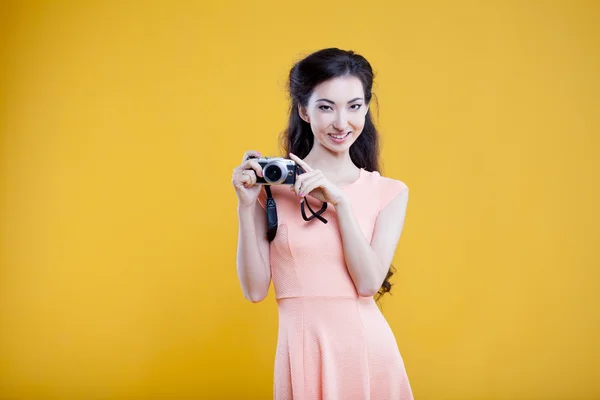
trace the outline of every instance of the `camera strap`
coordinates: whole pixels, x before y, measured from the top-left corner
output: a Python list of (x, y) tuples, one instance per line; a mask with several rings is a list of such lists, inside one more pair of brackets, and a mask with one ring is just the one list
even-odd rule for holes
[[(302, 216), (305, 221), (310, 221), (317, 217), (318, 219), (325, 224), (328, 222), (325, 218), (321, 217), (321, 214), (323, 214), (327, 208), (327, 202), (324, 202), (320, 210), (316, 212), (309, 205), (307, 197), (304, 197), (303, 201), (301, 204), (301, 212)], [(306, 173), (306, 172), (302, 167), (297, 165), (299, 175)], [(305, 203), (310, 212), (313, 216), (307, 217), (305, 211)]]
[(267, 237), (270, 243), (275, 237), (277, 230), (278, 225), (278, 221), (277, 212), (275, 201), (272, 196), (270, 185), (264, 185), (267, 196), (266, 206), (267, 222), (268, 226), (267, 231)]
[[(270, 185), (264, 185), (267, 196), (266, 206), (267, 222), (267, 237), (269, 242), (273, 241), (276, 235), (278, 226), (278, 220), (276, 204), (274, 199), (272, 196)], [(311, 208), (306, 197), (305, 197), (301, 205), (301, 212), (302, 216), (305, 221), (310, 221), (316, 218), (325, 224), (329, 222), (321, 216), (327, 208), (327, 202), (324, 202), (320, 210), (316, 212)], [(304, 206), (306, 203), (306, 206), (312, 214), (313, 216), (307, 217)]]
[[(305, 221), (309, 221), (315, 218), (317, 218), (322, 222), (325, 224), (328, 222), (325, 218), (321, 217), (321, 214), (323, 214), (327, 208), (327, 202), (324, 202), (321, 208), (321, 209), (316, 212), (311, 208), (306, 197), (305, 196), (301, 205), (301, 210), (302, 216)], [(305, 211), (304, 206), (306, 203), (306, 206), (313, 215), (309, 217), (307, 217)]]

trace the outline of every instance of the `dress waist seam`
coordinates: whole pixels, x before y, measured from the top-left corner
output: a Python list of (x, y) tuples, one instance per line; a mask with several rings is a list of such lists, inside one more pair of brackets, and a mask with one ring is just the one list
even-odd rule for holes
[(276, 297), (276, 300), (297, 299), (308, 299), (306, 300), (315, 299), (352, 299), (356, 300), (363, 299), (371, 299), (374, 297), (365, 297), (349, 295), (347, 296), (329, 296), (325, 295), (321, 296), (315, 295), (317, 296), (290, 296)]

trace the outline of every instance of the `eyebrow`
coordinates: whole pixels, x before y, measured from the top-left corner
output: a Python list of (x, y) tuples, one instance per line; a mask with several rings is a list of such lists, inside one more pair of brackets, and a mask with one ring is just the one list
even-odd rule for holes
[[(328, 99), (322, 98), (315, 101), (319, 102), (317, 101), (323, 101), (332, 104), (336, 104), (332, 101)], [(363, 98), (359, 97), (357, 98), (355, 98), (349, 101), (348, 100), (348, 105), (349, 104), (358, 100), (363, 100)]]

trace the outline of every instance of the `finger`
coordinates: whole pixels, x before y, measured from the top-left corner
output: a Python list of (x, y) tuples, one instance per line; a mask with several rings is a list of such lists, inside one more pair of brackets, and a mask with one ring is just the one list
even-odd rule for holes
[(309, 179), (308, 179), (301, 183), (299, 188), (298, 189), (298, 194), (302, 197), (306, 196), (312, 189), (308, 190), (315, 185), (320, 186), (323, 182), (322, 183), (323, 176), (319, 174), (314, 176)]
[(303, 199), (311, 194), (313, 191), (321, 186), (321, 182), (317, 181), (308, 185), (304, 188), (302, 189), (303, 191), (303, 195), (299, 198)]
[(245, 174), (242, 174), (242, 177), (240, 179), (244, 187), (248, 187), (251, 181), (249, 176)]
[(262, 172), (262, 168), (259, 163), (254, 160), (251, 159), (246, 161), (240, 166), (241, 171), (242, 170), (253, 170), (253, 172), (255, 172), (257, 176), (261, 177), (263, 176)]
[(242, 173), (244, 171), (236, 171), (233, 176), (232, 181), (233, 185), (236, 187), (245, 187), (248, 182), (249, 182), (249, 178), (246, 174)]
[(313, 170), (308, 164), (292, 153), (289, 153), (290, 158), (294, 161), (304, 169), (304, 171), (309, 172)]
[(291, 159), (297, 163), (305, 172), (309, 172), (313, 170), (307, 163), (298, 157), (294, 154), (293, 153), (289, 153), (290, 159)]
[(261, 153), (257, 151), (253, 150), (250, 150), (245, 152), (243, 158), (242, 162), (243, 162), (247, 161), (249, 157), (261, 157)]
[(319, 174), (307, 180), (306, 180), (300, 185), (299, 189), (299, 193), (300, 197), (304, 197), (305, 196), (317, 187), (318, 187), (322, 184), (322, 180), (323, 176)]
[(308, 179), (310, 179), (315, 176), (320, 172), (318, 171), (312, 171), (311, 172), (307, 172), (307, 173), (296, 177), (296, 179), (295, 183), (293, 187), (296, 192), (296, 194), (299, 194), (300, 185), (305, 181)]
[(241, 180), (243, 183), (244, 187), (249, 188), (253, 186), (254, 184), (252, 178), (253, 177), (249, 174), (243, 174)]
[(249, 181), (250, 179), (249, 185), (252, 186), (255, 184), (256, 184), (257, 178), (256, 174), (254, 170), (245, 170), (244, 173), (245, 176), (250, 178)]
[(241, 180), (244, 178), (240, 177), (236, 177), (232, 179), (232, 183), (234, 187), (239, 188), (245, 186), (243, 181)]

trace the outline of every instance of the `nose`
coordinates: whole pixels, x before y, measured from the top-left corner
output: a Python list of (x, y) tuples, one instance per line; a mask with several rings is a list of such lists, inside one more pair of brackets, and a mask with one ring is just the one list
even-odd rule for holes
[(338, 112), (335, 119), (333, 123), (333, 127), (337, 130), (342, 131), (346, 128), (348, 123), (347, 116), (345, 111), (341, 111), (339, 112)]

